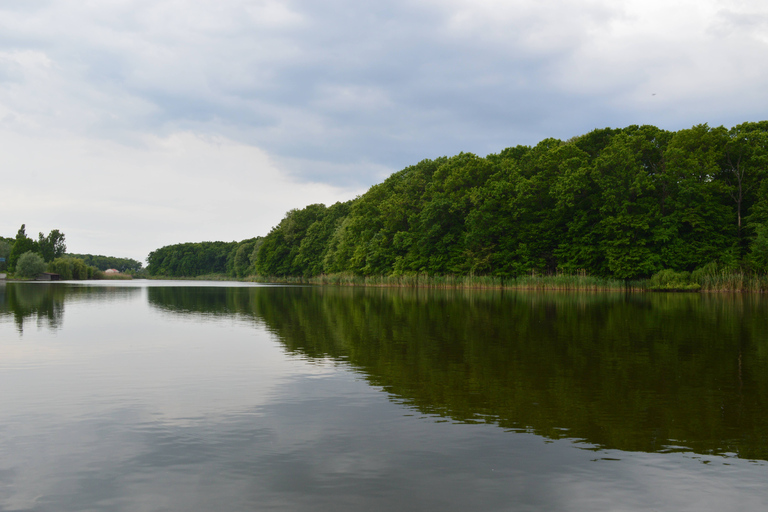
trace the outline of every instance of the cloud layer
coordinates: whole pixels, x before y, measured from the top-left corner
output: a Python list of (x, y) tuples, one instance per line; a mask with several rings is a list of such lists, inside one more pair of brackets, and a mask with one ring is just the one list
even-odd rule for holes
[[(348, 0), (312, 1), (143, 1), (80, 2), (43, 0), (26, 2), (0, 1), (0, 123), (5, 200), (0, 208), (0, 233), (10, 237), (22, 222), (40, 221), (31, 230), (62, 229), (76, 251), (127, 251), (143, 259), (146, 246), (133, 239), (123, 248), (85, 238), (73, 245), (72, 233), (87, 229), (68, 202), (93, 204), (88, 213), (112, 220), (112, 226), (146, 233), (150, 227), (135, 220), (171, 211), (167, 229), (156, 222), (150, 231), (161, 244), (204, 237), (240, 239), (264, 233), (288, 208), (353, 196), (394, 171), (423, 159), (469, 151), (484, 155), (517, 144), (534, 144), (548, 135), (566, 139), (598, 127), (648, 123), (674, 130), (700, 123), (729, 125), (768, 118), (768, 68), (762, 65), (768, 53), (768, 7), (757, 1), (609, 1), (445, 0), (396, 1), (378, 4)], [(209, 205), (208, 219), (222, 228), (208, 230), (190, 204)], [(84, 192), (63, 176), (84, 176), (91, 180)], [(205, 157), (213, 147), (223, 148), (223, 158)], [(244, 190), (250, 190), (251, 204), (239, 206)], [(94, 225), (93, 232), (105, 237), (104, 225)], [(71, 219), (71, 226), (56, 225), (56, 219)], [(138, 184), (127, 186), (127, 174)], [(41, 212), (58, 211), (53, 219)]]

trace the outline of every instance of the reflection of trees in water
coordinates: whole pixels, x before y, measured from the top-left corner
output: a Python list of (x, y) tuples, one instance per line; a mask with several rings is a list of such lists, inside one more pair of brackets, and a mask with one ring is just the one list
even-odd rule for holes
[(335, 358), (361, 371), (372, 384), (383, 387), (394, 398), (426, 413), (441, 414), (457, 421), (493, 423), (505, 428), (529, 430), (550, 438), (574, 437), (602, 447), (644, 451), (670, 450), (676, 446), (702, 453), (735, 453), (742, 457), (768, 460), (768, 329), (767, 299), (752, 295), (644, 294), (577, 294), (330, 288), (158, 288), (149, 290), (150, 303), (167, 311), (245, 315), (264, 323), (290, 351), (311, 358)]
[(116, 287), (100, 287), (74, 286), (63, 283), (8, 283), (0, 286), (0, 316), (11, 316), (18, 329), (19, 333), (23, 333), (25, 325), (33, 320), (38, 328), (46, 327), (51, 330), (57, 330), (62, 326), (65, 302), (73, 302), (86, 300), (112, 300), (134, 295), (141, 292), (139, 288)]
[(7, 283), (0, 292), (3, 292), (4, 301), (0, 305), (0, 315), (7, 315), (12, 316), (19, 333), (23, 333), (25, 322), (34, 321), (38, 328), (45, 326), (52, 330), (58, 329), (61, 325), (63, 318), (65, 292), (63, 288), (44, 284), (27, 284)]

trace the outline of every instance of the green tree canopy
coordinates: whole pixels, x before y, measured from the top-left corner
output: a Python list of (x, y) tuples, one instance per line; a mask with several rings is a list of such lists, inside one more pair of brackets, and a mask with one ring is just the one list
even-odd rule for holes
[(20, 257), (20, 256), (29, 251), (38, 252), (38, 247), (36, 242), (26, 236), (25, 224), (22, 224), (16, 235), (14, 243), (9, 256), (9, 268), (15, 269), (16, 264)]
[(31, 251), (27, 251), (19, 257), (16, 263), (16, 274), (21, 277), (31, 278), (46, 271), (46, 263), (40, 255)]
[(65, 235), (57, 229), (55, 229), (50, 232), (48, 236), (44, 236), (42, 232), (39, 233), (38, 242), (39, 251), (46, 262), (49, 262), (56, 258), (63, 256), (66, 251)]
[[(703, 124), (673, 133), (650, 125), (600, 129), (564, 141), (550, 137), (533, 146), (514, 146), (484, 157), (469, 153), (424, 160), (395, 173), (354, 200), (327, 207), (319, 203), (292, 210), (258, 243), (251, 239), (221, 247), (229, 274), (241, 276), (253, 271), (265, 276), (314, 276), (325, 273), (352, 273), (357, 275), (466, 274), (514, 277), (529, 273), (585, 272), (597, 276), (626, 279), (646, 278), (663, 269), (686, 273), (710, 264), (768, 271), (768, 121), (741, 124), (731, 129)], [(152, 270), (160, 275), (197, 276), (210, 249), (205, 243), (168, 246), (150, 255)]]

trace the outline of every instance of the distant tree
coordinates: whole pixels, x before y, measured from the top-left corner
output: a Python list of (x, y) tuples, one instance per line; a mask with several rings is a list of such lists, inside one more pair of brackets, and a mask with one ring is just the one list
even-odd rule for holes
[(9, 256), (8, 267), (11, 269), (15, 269), (17, 261), (19, 260), (20, 256), (29, 251), (38, 252), (37, 243), (28, 237), (26, 235), (25, 224), (22, 224), (16, 235), (14, 243)]
[(197, 243), (185, 243), (162, 247), (150, 253), (147, 259), (148, 263), (147, 272), (153, 276), (193, 277), (206, 274), (223, 274), (227, 272), (227, 260), (233, 249), (237, 246), (237, 242), (201, 242)]
[(59, 274), (61, 280), (75, 280), (98, 279), (102, 278), (100, 270), (93, 266), (87, 265), (83, 259), (73, 257), (68, 255), (63, 257), (58, 257), (48, 264), (48, 271)]
[(21, 255), (16, 263), (16, 275), (29, 278), (34, 277), (41, 273), (45, 272), (47, 267), (42, 257), (38, 254), (32, 251), (28, 251)]
[(142, 262), (128, 258), (122, 258), (109, 256), (86, 254), (80, 254), (68, 253), (67, 256), (82, 259), (88, 266), (92, 266), (102, 271), (112, 268), (116, 269), (122, 272), (139, 271), (142, 267)]
[(71, 280), (73, 277), (73, 262), (74, 258), (68, 257), (61, 257), (55, 259), (48, 264), (48, 271), (54, 273), (59, 274), (61, 280)]
[(66, 252), (65, 235), (57, 229), (55, 229), (50, 232), (48, 236), (44, 236), (42, 232), (40, 234), (39, 232), (38, 245), (40, 253), (45, 261), (49, 262), (56, 258), (63, 256)]
[(251, 256), (257, 243), (258, 239), (254, 238), (239, 242), (238, 245), (233, 248), (228, 257), (227, 266), (227, 271), (230, 276), (240, 277), (244, 277), (253, 271)]

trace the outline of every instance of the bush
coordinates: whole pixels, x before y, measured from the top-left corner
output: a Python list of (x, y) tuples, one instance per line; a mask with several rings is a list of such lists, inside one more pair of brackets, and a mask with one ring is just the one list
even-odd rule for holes
[(64, 256), (53, 260), (48, 266), (49, 271), (55, 273), (59, 274), (62, 280), (73, 280), (102, 279), (104, 274), (95, 267), (86, 265), (83, 259)]
[(55, 273), (59, 274), (62, 280), (71, 280), (73, 276), (72, 269), (72, 258), (66, 257), (60, 257), (55, 259), (49, 263), (48, 268), (49, 272)]
[(31, 251), (27, 251), (19, 257), (16, 263), (16, 274), (21, 277), (31, 278), (36, 276), (41, 273), (45, 272), (47, 267), (45, 262), (40, 255)]
[(666, 269), (658, 272), (651, 277), (649, 289), (655, 291), (697, 291), (701, 288), (700, 284), (691, 281), (691, 274), (688, 272), (677, 272), (670, 269)]

